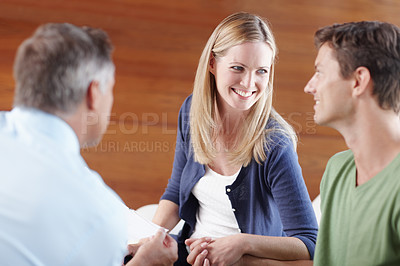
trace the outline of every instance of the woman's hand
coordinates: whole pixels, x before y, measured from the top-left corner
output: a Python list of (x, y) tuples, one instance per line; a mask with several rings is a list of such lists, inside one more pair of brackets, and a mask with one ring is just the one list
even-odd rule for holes
[(231, 265), (237, 263), (241, 258), (244, 254), (244, 243), (242, 240), (242, 234), (238, 234), (229, 236), (215, 239), (215, 240), (208, 244), (207, 249), (208, 253), (207, 257), (210, 261), (210, 265)]
[(208, 244), (213, 240), (209, 237), (203, 237), (205, 238), (193, 239), (186, 239), (185, 244), (190, 248), (190, 252), (187, 258), (187, 262), (192, 265), (201, 266), (205, 265), (209, 265), (209, 261), (206, 257), (208, 253), (207, 248)]
[[(240, 260), (243, 255), (244, 250), (242, 238), (241, 234), (234, 235), (220, 238), (213, 240), (209, 238), (193, 239), (189, 239), (185, 241), (186, 245), (190, 246), (190, 253), (187, 259), (188, 263), (195, 265), (202, 265), (208, 260), (211, 265), (231, 265), (236, 263)], [(199, 264), (199, 263), (203, 262), (203, 264)], [(198, 264), (195, 264), (197, 262), (198, 260)]]

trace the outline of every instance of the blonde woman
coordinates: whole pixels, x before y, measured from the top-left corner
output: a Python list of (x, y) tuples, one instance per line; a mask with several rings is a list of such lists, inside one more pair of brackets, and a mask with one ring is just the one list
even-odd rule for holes
[(200, 59), (196, 75), (193, 92), (182, 105), (179, 116), (176, 151), (171, 178), (154, 217), (153, 222), (171, 230), (181, 218), (186, 222), (178, 237), (179, 259), (176, 265), (196, 264), (227, 265), (245, 263), (262, 258), (277, 260), (310, 260), (313, 256), (317, 232), (317, 224), (295, 151), (297, 142), (295, 132), (272, 107), (274, 63), (277, 51), (273, 35), (266, 22), (258, 16), (241, 12), (229, 16), (218, 25), (207, 42)]

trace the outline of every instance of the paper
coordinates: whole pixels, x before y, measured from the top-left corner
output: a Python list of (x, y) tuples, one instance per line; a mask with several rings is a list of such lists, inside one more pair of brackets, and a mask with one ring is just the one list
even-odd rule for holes
[(127, 213), (128, 236), (128, 244), (136, 244), (141, 239), (149, 237), (154, 235), (158, 230), (161, 227), (153, 223), (147, 219), (139, 215), (135, 210), (129, 209)]

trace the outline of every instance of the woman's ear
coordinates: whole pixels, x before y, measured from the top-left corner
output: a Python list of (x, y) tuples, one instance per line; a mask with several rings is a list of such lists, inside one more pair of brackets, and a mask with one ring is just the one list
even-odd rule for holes
[(215, 60), (216, 62), (215, 58), (211, 52), (209, 63), (209, 70), (214, 76), (215, 74), (215, 62), (216, 64)]
[(353, 89), (353, 95), (355, 96), (359, 96), (371, 89), (372, 91), (372, 79), (369, 71), (368, 68), (364, 67), (358, 67), (354, 72), (354, 77), (355, 81)]

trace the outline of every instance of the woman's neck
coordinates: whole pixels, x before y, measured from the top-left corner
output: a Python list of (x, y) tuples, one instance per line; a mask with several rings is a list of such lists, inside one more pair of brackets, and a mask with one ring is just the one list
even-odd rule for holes
[(218, 132), (221, 133), (227, 137), (231, 138), (235, 136), (240, 130), (249, 112), (249, 110), (244, 111), (233, 108), (228, 104), (221, 99), (217, 99), (215, 106), (215, 110), (216, 120), (218, 127)]

